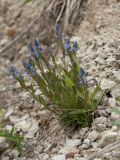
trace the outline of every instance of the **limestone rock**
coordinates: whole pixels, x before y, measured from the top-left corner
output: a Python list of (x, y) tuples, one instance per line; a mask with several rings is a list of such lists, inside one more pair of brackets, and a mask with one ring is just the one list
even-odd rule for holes
[(80, 136), (82, 136), (83, 137), (88, 130), (90, 128), (86, 127), (85, 128), (81, 128), (80, 133), (79, 131)]
[(1, 47), (5, 46), (8, 42), (8, 39), (3, 39), (2, 41), (1, 39), (0, 45)]
[(81, 140), (79, 139), (72, 139), (74, 140), (69, 139), (67, 140), (66, 141), (66, 146), (72, 147), (72, 148), (76, 147), (81, 144)]
[(115, 98), (109, 98), (109, 102), (110, 106), (114, 108), (115, 106), (116, 108), (116, 102)]
[(88, 135), (88, 140), (89, 138), (91, 142), (92, 140), (92, 142), (98, 139), (100, 134), (98, 132), (94, 131), (90, 132)]
[(53, 157), (52, 156), (52, 160), (65, 160), (65, 155), (57, 155)]
[(103, 117), (99, 117), (95, 119), (95, 123), (96, 125), (99, 124), (106, 124), (107, 120), (107, 118), (102, 116)]
[(5, 138), (4, 137), (0, 137), (0, 151), (2, 151), (7, 148), (8, 145)]
[(101, 84), (101, 88), (104, 90), (109, 89), (115, 85), (115, 82), (110, 80), (111, 79), (102, 79)]
[(39, 127), (38, 122), (35, 121), (35, 123), (33, 123), (31, 127), (28, 131), (28, 132), (25, 137), (28, 138), (33, 138), (35, 133), (39, 130)]
[(102, 132), (106, 130), (106, 128), (104, 124), (96, 124), (96, 129), (98, 132)]
[(74, 153), (78, 153), (80, 151), (76, 148), (71, 148), (67, 146), (64, 147), (57, 153), (62, 154), (67, 154), (71, 152)]
[(103, 148), (103, 147), (107, 146), (107, 145), (112, 143), (116, 141), (117, 136), (117, 132), (108, 131), (104, 131), (106, 132), (103, 132), (103, 135), (101, 140), (99, 141), (98, 146)]
[(116, 79), (117, 80), (119, 81), (120, 79), (120, 69), (117, 71), (115, 71), (113, 72)]
[(30, 128), (32, 124), (31, 121), (27, 120), (23, 120), (18, 122), (15, 124), (15, 129), (18, 131), (20, 131), (20, 128), (23, 132), (27, 132)]
[(87, 149), (90, 145), (91, 142), (90, 139), (88, 139), (88, 138), (84, 140), (82, 146), (83, 149)]

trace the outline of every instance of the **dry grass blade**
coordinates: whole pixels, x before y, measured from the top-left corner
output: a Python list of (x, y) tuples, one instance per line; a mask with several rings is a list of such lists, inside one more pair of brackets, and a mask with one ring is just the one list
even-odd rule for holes
[(62, 16), (63, 12), (64, 9), (66, 4), (66, 0), (64, 0), (62, 7), (56, 21), (56, 24), (59, 22)]
[(119, 148), (120, 146), (120, 141), (113, 143), (104, 148), (100, 151), (93, 155), (88, 158), (88, 160), (92, 160), (97, 157), (100, 156), (101, 156), (106, 153), (113, 151), (115, 149)]

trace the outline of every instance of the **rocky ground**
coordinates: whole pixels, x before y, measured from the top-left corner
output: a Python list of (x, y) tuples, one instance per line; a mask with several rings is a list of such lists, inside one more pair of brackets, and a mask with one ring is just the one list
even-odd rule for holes
[[(5, 128), (9, 130), (14, 126), (16, 131), (25, 137), (25, 144), (23, 157), (19, 158), (18, 153), (15, 149), (13, 150), (8, 149), (6, 142), (4, 138), (0, 138), (0, 151), (2, 160), (7, 160), (11, 159), (15, 160), (20, 159), (36, 160), (34, 159), (49, 160), (63, 160), (67, 159), (72, 160), (87, 160), (88, 157), (99, 151), (103, 148), (112, 143), (120, 140), (120, 131), (119, 127), (111, 125), (113, 121), (120, 118), (119, 116), (111, 112), (111, 108), (119, 108), (120, 105), (115, 98), (120, 95), (120, 84), (115, 86), (120, 80), (120, 4), (120, 0), (88, 0), (84, 12), (84, 18), (74, 36), (71, 37), (71, 41), (77, 40), (80, 46), (80, 50), (78, 52), (78, 57), (81, 64), (88, 71), (88, 78), (95, 78), (100, 84), (103, 90), (111, 89), (110, 94), (104, 96), (102, 103), (98, 106), (98, 110), (93, 117), (95, 117), (91, 128), (85, 128), (74, 130), (71, 128), (66, 128), (60, 125), (57, 117), (46, 111), (40, 110), (39, 105), (24, 91), (19, 86), (19, 84), (15, 83), (10, 77), (8, 71), (11, 63), (22, 69), (21, 61), (27, 54), (27, 42), (31, 33), (34, 39), (37, 33), (35, 25), (24, 39), (24, 35), (21, 41), (12, 46), (9, 50), (5, 51), (4, 56), (0, 55), (0, 104), (3, 112), (5, 112), (4, 121), (6, 125)], [(13, 0), (0, 0), (0, 50), (18, 34), (25, 28), (32, 18), (34, 19), (40, 9), (37, 3), (29, 4), (24, 6), (17, 0), (11, 1)], [(94, 158), (94, 160), (120, 160), (120, 147), (116, 150), (106, 153), (99, 157)], [(1, 116), (0, 121), (3, 119)]]

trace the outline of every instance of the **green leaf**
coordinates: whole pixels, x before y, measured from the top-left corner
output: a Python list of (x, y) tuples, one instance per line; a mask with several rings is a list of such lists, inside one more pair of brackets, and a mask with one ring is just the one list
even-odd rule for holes
[(97, 85), (92, 94), (92, 98), (94, 99), (97, 94), (98, 93), (102, 90), (101, 89), (99, 85)]
[(66, 83), (68, 87), (73, 88), (74, 84), (72, 80), (67, 76), (65, 78), (65, 83)]
[(120, 102), (120, 97), (119, 95), (116, 99), (116, 100)]
[(27, 0), (23, 3), (25, 4), (31, 2), (33, 0)]
[(120, 110), (116, 108), (112, 109), (112, 113), (113, 112), (117, 114), (120, 114)]
[(18, 150), (20, 154), (22, 154), (22, 150), (23, 146), (22, 145), (23, 137), (22, 137), (18, 134), (14, 134), (14, 128), (11, 128), (13, 129), (9, 132), (8, 130), (0, 130), (0, 137), (5, 137), (7, 140), (10, 148), (13, 148), (14, 146), (15, 144), (15, 146)]
[(113, 125), (120, 126), (120, 120), (117, 120), (113, 122)]

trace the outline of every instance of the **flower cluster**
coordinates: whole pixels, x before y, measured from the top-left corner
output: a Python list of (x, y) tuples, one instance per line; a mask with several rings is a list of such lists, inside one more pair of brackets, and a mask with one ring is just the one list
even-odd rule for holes
[(36, 74), (36, 70), (33, 66), (29, 61), (28, 59), (23, 61), (23, 65), (25, 69), (25, 73), (29, 75), (31, 77), (35, 75)]
[(44, 53), (44, 49), (45, 48), (41, 47), (40, 43), (36, 40), (35, 39), (34, 46), (34, 48), (31, 43), (28, 48), (29, 48), (30, 52), (30, 56), (35, 58), (36, 61), (38, 61), (40, 57), (41, 54)]
[[(22, 73), (21, 73), (13, 66), (10, 67), (10, 73), (13, 77), (18, 79), (23, 80), (24, 76), (24, 74), (26, 74), (30, 76), (31, 77), (35, 75), (36, 71), (35, 67), (29, 62), (29, 59), (23, 61), (23, 65), (25, 69), (26, 70)], [(34, 48), (31, 43), (29, 46), (28, 46), (30, 58), (32, 58), (36, 61), (39, 61), (40, 57), (40, 55), (44, 53), (44, 48), (42, 47), (41, 46), (39, 42), (37, 41), (39, 40), (35, 40), (34, 44)]]
[(14, 77), (20, 80), (23, 80), (24, 77), (23, 74), (22, 74), (13, 66), (11, 66), (10, 69), (10, 74)]
[(58, 40), (62, 40), (63, 36), (63, 34), (61, 28), (59, 24), (57, 24), (55, 28), (55, 30), (56, 36)]
[(69, 39), (67, 39), (65, 43), (65, 48), (67, 51), (71, 53), (71, 52), (75, 52), (79, 50), (78, 43), (76, 42), (73, 43), (73, 47), (72, 47)]

